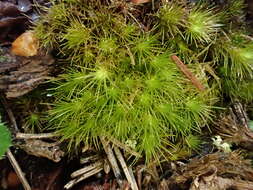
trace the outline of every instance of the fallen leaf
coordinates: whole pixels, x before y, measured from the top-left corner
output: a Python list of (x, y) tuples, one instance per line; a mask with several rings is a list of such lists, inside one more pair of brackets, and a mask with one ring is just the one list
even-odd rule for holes
[(28, 57), (30, 56), (34, 56), (37, 54), (38, 50), (38, 39), (37, 39), (32, 31), (27, 31), (19, 36), (12, 44), (12, 48), (11, 50), (12, 54), (22, 56)]

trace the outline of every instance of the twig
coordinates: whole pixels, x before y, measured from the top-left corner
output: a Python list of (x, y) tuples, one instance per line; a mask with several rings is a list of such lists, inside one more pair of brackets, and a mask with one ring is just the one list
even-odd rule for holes
[(123, 157), (118, 147), (114, 147), (114, 150), (117, 157), (121, 165), (127, 179), (131, 186), (131, 189), (134, 190), (138, 190), (138, 187), (136, 181), (134, 177), (132, 177), (130, 173)]
[(100, 137), (103, 147), (106, 153), (112, 169), (119, 185), (121, 186), (122, 184), (122, 180), (121, 180), (122, 178), (119, 167), (117, 163), (117, 161), (113, 153), (112, 149), (108, 143), (106, 143), (104, 137)]
[(142, 155), (137, 152), (133, 150), (128, 146), (122, 143), (116, 139), (115, 139), (111, 137), (109, 138), (108, 138), (113, 144), (126, 151), (127, 152), (128, 152), (133, 155), (137, 157), (142, 157), (140, 156)]
[(52, 138), (57, 136), (57, 134), (53, 133), (46, 133), (36, 134), (20, 133), (18, 133), (20, 132), (16, 133), (16, 138), (19, 139), (39, 139), (48, 138)]
[(82, 158), (80, 160), (80, 164), (84, 164), (89, 162), (92, 161), (98, 160), (99, 156), (97, 155), (93, 155), (88, 157)]
[(75, 178), (83, 174), (95, 169), (99, 167), (102, 167), (103, 165), (104, 164), (100, 161), (97, 162), (93, 164), (90, 164), (90, 165), (76, 171), (71, 174), (71, 178)]
[(176, 64), (181, 71), (192, 83), (199, 91), (204, 91), (205, 89), (205, 87), (200, 82), (187, 67), (176, 55), (172, 55), (171, 58)]
[(10, 162), (19, 178), (25, 190), (31, 190), (31, 188), (22, 171), (19, 165), (11, 151), (8, 149), (6, 154)]
[(74, 179), (68, 182), (64, 187), (65, 189), (69, 189), (71, 188), (76, 184), (85, 179), (98, 173), (103, 170), (103, 169), (102, 165), (101, 167), (99, 167), (91, 171), (84, 174), (78, 178), (76, 179)]

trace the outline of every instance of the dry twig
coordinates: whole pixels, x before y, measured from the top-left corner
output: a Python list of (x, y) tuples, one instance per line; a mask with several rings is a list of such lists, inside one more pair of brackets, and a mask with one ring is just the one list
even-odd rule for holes
[(16, 132), (16, 138), (19, 139), (41, 139), (46, 138), (46, 139), (55, 137), (58, 136), (54, 133), (48, 133), (34, 134), (22, 133), (18, 132), (17, 134)]
[(118, 167), (117, 161), (112, 150), (112, 149), (109, 144), (105, 141), (104, 137), (102, 137), (100, 138), (104, 149), (106, 153), (112, 169), (119, 185), (121, 186), (122, 184), (122, 176), (120, 172), (119, 165)]
[(114, 150), (117, 157), (121, 165), (127, 179), (131, 186), (131, 189), (134, 190), (138, 190), (138, 188), (135, 178), (133, 177), (132, 176), (129, 171), (125, 161), (122, 154), (121, 153), (118, 147), (114, 147)]
[(14, 169), (22, 184), (25, 190), (31, 190), (31, 188), (29, 184), (24, 175), (24, 174), (21, 169), (19, 165), (11, 151), (8, 149), (6, 154), (10, 162)]
[(192, 83), (199, 91), (204, 91), (205, 89), (205, 87), (200, 82), (187, 67), (176, 55), (172, 55), (171, 58), (176, 64), (181, 71)]

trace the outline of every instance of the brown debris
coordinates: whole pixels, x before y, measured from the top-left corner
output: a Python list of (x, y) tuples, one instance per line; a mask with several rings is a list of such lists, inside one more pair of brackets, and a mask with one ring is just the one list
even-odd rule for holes
[(248, 119), (243, 107), (240, 103), (236, 102), (230, 110), (229, 114), (223, 115), (220, 118), (218, 122), (216, 122), (215, 129), (218, 135), (220, 135), (225, 141), (229, 143), (233, 143), (240, 146), (241, 147), (248, 150), (253, 150), (253, 131), (250, 130), (247, 125), (247, 121)]
[[(210, 154), (198, 159), (196, 158), (190, 161), (190, 163), (184, 166), (177, 168), (173, 175), (167, 181), (167, 185), (170, 187), (181, 187), (182, 189), (199, 190), (209, 189), (210, 190), (220, 190), (230, 188), (235, 188), (239, 190), (248, 189), (253, 189), (253, 170), (251, 164), (249, 160), (243, 160), (243, 159), (238, 152), (227, 153), (218, 152)], [(166, 186), (164, 180), (162, 186)]]
[(232, 187), (240, 190), (249, 190), (253, 189), (253, 182), (251, 182), (240, 180), (231, 179), (219, 177), (217, 175), (217, 170), (218, 170), (215, 166), (211, 165), (210, 167), (207, 171), (196, 178), (195, 179), (192, 184), (190, 190), (224, 190)]
[(15, 56), (11, 55), (8, 50), (4, 49), (0, 49), (0, 90), (4, 91), (7, 97), (8, 98), (12, 98), (21, 96), (29, 92), (35, 88), (40, 84), (50, 77), (48, 77), (51, 68), (50, 66), (54, 61), (52, 57), (48, 54), (43, 51), (41, 51), (35, 56), (27, 58), (28, 57)]

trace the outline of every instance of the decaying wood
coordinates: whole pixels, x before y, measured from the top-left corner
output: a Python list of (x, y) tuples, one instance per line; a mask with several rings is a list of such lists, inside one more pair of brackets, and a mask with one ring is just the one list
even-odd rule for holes
[(52, 63), (54, 62), (53, 58), (45, 52), (41, 50), (38, 55), (31, 57), (27, 57), (15, 56), (10, 54), (9, 50), (4, 49), (0, 49), (0, 55), (2, 58), (0, 61), (1, 66), (0, 69), (0, 90), (5, 93), (7, 98), (12, 98), (21, 96), (29, 92), (35, 88), (44, 81), (49, 78), (48, 76), (50, 72)]
[[(196, 158), (190, 161), (190, 163), (184, 166), (182, 166), (173, 171), (173, 174), (167, 181), (168, 186), (178, 187), (182, 185), (186, 184), (186, 182), (191, 182), (190, 187), (185, 189), (197, 190), (212, 189), (210, 190), (224, 189), (220, 187), (232, 188), (235, 184), (239, 189), (252, 189), (253, 175), (253, 171), (250, 160), (244, 160), (239, 152), (224, 153), (222, 152), (215, 152), (217, 153), (210, 154), (198, 159)], [(211, 187), (217, 187), (213, 189)]]
[(199, 91), (204, 91), (205, 89), (205, 87), (203, 85), (193, 74), (187, 67), (176, 55), (172, 55), (171, 58), (176, 64), (181, 71), (192, 83)]
[(229, 178), (225, 178), (217, 176), (217, 170), (218, 170), (215, 166), (211, 165), (206, 172), (196, 177), (193, 182), (190, 188), (190, 190), (220, 190), (232, 188), (238, 190), (252, 190), (253, 188), (253, 182), (235, 179)]

